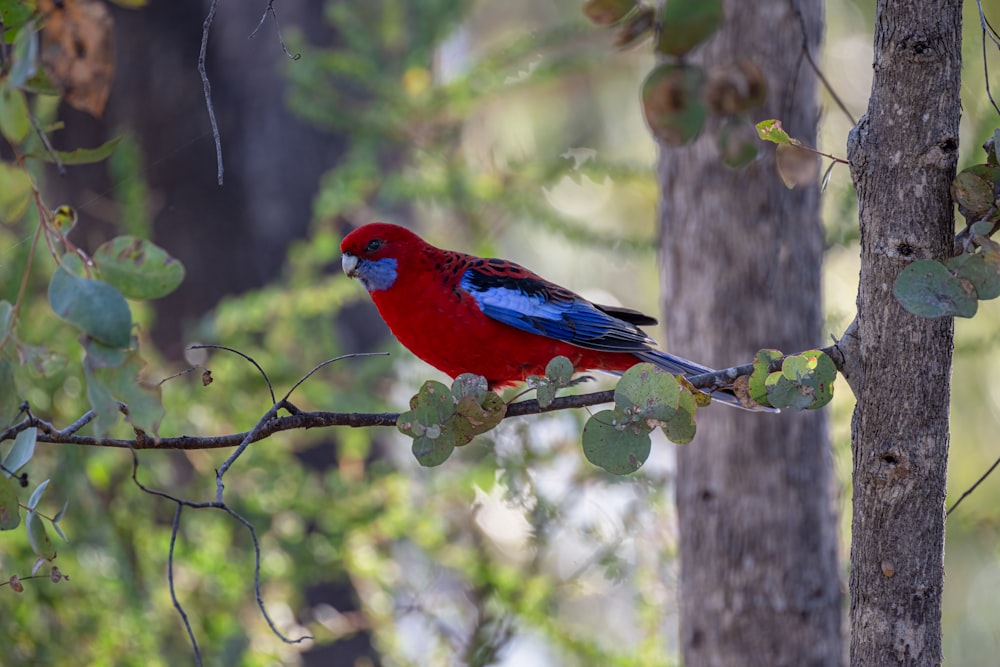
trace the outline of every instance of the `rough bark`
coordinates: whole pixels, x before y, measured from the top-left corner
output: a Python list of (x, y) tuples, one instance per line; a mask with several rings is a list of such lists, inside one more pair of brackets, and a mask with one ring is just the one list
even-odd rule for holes
[(927, 320), (909, 314), (893, 299), (892, 284), (906, 264), (917, 259), (942, 259), (952, 254), (954, 225), (949, 186), (955, 174), (960, 113), (961, 3), (955, 0), (945, 2), (882, 0), (877, 5), (873, 86), (868, 111), (850, 135), (848, 152), (858, 196), (861, 228), (861, 278), (858, 299), (858, 329), (863, 377), (853, 423), (854, 510), (851, 561), (851, 663), (856, 666), (937, 665), (941, 660), (941, 601), (943, 582), (944, 508), (949, 427), (949, 406), (953, 324), (950, 318)]
[[(680, 449), (677, 497), (681, 537), (681, 642), (684, 665), (793, 667), (842, 664), (843, 656), (832, 471), (824, 413), (752, 414), (713, 406), (699, 415), (696, 441)], [(817, 186), (786, 190), (776, 173), (773, 154), (741, 171), (729, 170), (720, 163), (711, 126), (696, 143), (679, 149), (663, 147), (660, 160), (662, 277), (666, 326), (671, 351), (717, 366), (746, 362), (759, 347), (775, 347), (790, 352), (821, 345), (820, 277), (822, 245)], [(818, 0), (726, 1), (724, 27), (698, 55), (709, 68), (748, 59), (766, 72), (769, 99), (753, 120), (780, 118), (791, 135), (813, 144), (818, 116), (815, 78), (802, 56), (804, 30), (814, 54), (821, 35), (822, 6)]]

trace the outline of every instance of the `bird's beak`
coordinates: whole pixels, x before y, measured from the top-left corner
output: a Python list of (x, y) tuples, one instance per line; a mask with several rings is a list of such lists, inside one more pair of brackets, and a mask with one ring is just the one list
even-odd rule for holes
[(357, 268), (359, 264), (359, 258), (351, 253), (344, 253), (342, 256), (342, 267), (344, 272), (348, 277), (353, 278), (357, 277)]

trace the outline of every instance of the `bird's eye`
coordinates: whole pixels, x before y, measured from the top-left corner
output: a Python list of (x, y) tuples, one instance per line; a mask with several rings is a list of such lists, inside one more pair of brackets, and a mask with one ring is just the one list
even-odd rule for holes
[(366, 248), (366, 252), (371, 253), (376, 251), (381, 248), (384, 243), (381, 239), (373, 239), (367, 244)]

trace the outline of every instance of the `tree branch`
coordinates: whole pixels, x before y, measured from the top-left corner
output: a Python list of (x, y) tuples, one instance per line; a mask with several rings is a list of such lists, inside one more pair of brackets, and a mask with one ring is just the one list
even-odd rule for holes
[[(400, 412), (364, 413), (344, 413), (323, 411), (303, 412), (285, 398), (274, 404), (250, 431), (217, 436), (180, 436), (156, 438), (140, 432), (135, 439), (111, 438), (77, 435), (77, 431), (94, 417), (90, 411), (68, 427), (60, 429), (26, 411), (21, 421), (0, 432), (0, 442), (14, 438), (21, 431), (33, 427), (38, 429), (37, 442), (114, 448), (170, 450), (201, 450), (234, 447), (238, 448), (217, 471), (217, 504), (221, 490), (221, 478), (247, 446), (278, 433), (292, 430), (346, 426), (354, 428), (396, 426)], [(543, 408), (536, 399), (515, 402), (508, 406), (504, 419), (586, 407), (608, 403), (614, 401), (614, 389), (559, 397)], [(749, 363), (686, 378), (696, 388), (710, 390), (731, 385), (738, 377), (751, 375), (755, 367)], [(849, 329), (844, 338), (821, 350), (832, 358), (839, 371), (846, 375), (853, 365), (853, 346), (845, 343), (855, 340)], [(780, 370), (782, 358), (770, 363), (769, 372)], [(288, 415), (278, 416), (280, 410), (288, 411)]]

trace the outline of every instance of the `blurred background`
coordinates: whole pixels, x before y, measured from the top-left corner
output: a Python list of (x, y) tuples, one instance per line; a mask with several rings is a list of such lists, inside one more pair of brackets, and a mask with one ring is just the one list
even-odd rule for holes
[[(205, 59), (222, 140), (226, 184), (217, 185), (214, 146), (196, 63), (209, 2), (153, 2), (135, 11), (108, 5), (115, 22), (116, 80), (102, 120), (64, 107), (56, 147), (68, 149), (125, 137), (110, 160), (45, 179), (47, 204), (72, 204), (81, 216), (72, 240), (91, 250), (119, 232), (151, 238), (184, 263), (188, 277), (177, 292), (155, 303), (132, 304), (154, 380), (202, 363), (214, 372), (212, 386), (186, 375), (164, 383), (164, 435), (232, 433), (250, 428), (271, 404), (259, 373), (233, 354), (192, 355), (187, 346), (202, 342), (225, 344), (254, 357), (282, 393), (315, 364), (346, 352), (387, 351), (391, 356), (347, 360), (325, 367), (291, 397), (301, 409), (346, 412), (399, 411), (425, 379), (444, 379), (393, 341), (361, 287), (341, 274), (338, 242), (355, 225), (380, 219), (410, 226), (436, 245), (514, 260), (593, 299), (658, 314), (655, 147), (639, 111), (639, 85), (655, 61), (647, 44), (618, 50), (613, 35), (586, 22), (579, 0), (300, 2), (274, 4), (279, 24), (243, 3), (219, 3)], [(208, 665), (668, 665), (677, 663), (673, 481), (675, 445), (659, 439), (647, 464), (630, 478), (613, 477), (587, 463), (579, 448), (584, 412), (507, 420), (435, 469), (420, 468), (395, 429), (338, 429), (280, 434), (251, 447), (228, 475), (227, 500), (255, 524), (261, 538), (263, 599), (282, 633), (315, 639), (287, 645), (270, 633), (254, 602), (252, 546), (246, 531), (221, 513), (186, 511), (175, 557), (175, 583)], [(132, 483), (129, 452), (40, 445), (30, 470), (33, 479), (49, 478), (52, 512), (69, 499), (57, 561), (69, 583), (27, 582), (21, 595), (0, 589), (0, 614), (8, 629), (3, 664), (190, 665), (192, 649), (169, 595), (165, 574), (173, 505), (144, 494)], [(990, 478), (948, 520), (944, 631), (946, 665), (989, 664), (1000, 648), (1000, 478)], [(1000, 369), (998, 304), (984, 301), (975, 319), (957, 321), (949, 503), (955, 500), (999, 457), (1000, 391), (989, 381)], [(855, 121), (865, 111), (870, 84), (874, 1), (828, 3), (821, 69)], [(858, 272), (856, 204), (848, 170), (837, 167), (823, 195), (828, 244), (824, 294), (828, 335), (839, 336), (853, 317)], [(142, 481), (194, 501), (214, 498), (214, 471), (228, 451), (140, 452)], [(79, 360), (42, 353), (28, 399), (36, 414), (65, 425), (88, 409)], [(983, 161), (980, 146), (997, 123), (985, 94), (978, 16), (968, 7), (961, 167)], [(40, 347), (71, 349), (75, 333), (57, 324), (43, 295), (55, 263), (44, 252), (30, 287), (40, 295), (22, 315), (20, 337)], [(838, 468), (845, 582), (850, 529), (850, 392), (844, 383), (832, 406), (832, 447)], [(14, 301), (36, 223), (0, 226), (0, 297)], [(821, 149), (843, 157), (851, 122), (824, 91)], [(26, 572), (34, 559), (21, 534), (7, 534), (0, 555), (3, 573)], [(653, 336), (669, 345), (669, 315)]]

